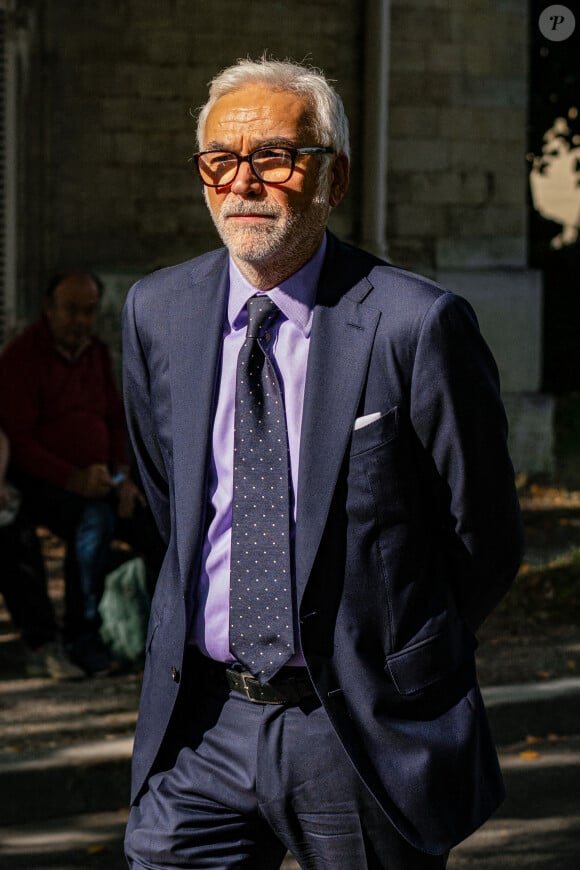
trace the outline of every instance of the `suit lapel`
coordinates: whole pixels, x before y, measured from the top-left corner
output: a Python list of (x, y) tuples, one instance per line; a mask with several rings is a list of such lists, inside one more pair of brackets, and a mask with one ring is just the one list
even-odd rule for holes
[(170, 377), (172, 402), (174, 453), (179, 473), (174, 479), (176, 514), (177, 543), (182, 577), (185, 582), (198, 558), (204, 521), (206, 497), (206, 483), (217, 375), (219, 370), (224, 315), (228, 282), (227, 254), (216, 262), (213, 258), (201, 277), (196, 276), (178, 299), (171, 316)]
[[(348, 257), (342, 258), (336, 241), (330, 237), (327, 261), (333, 263), (322, 279), (314, 314), (305, 391), (297, 501), (296, 558), (298, 595), (301, 599), (325, 527), (332, 498), (363, 390), (371, 351), (380, 313), (374, 309), (360, 304), (372, 287), (368, 279), (352, 272)], [(227, 299), (228, 259), (225, 251), (216, 259), (209, 259), (204, 273), (195, 277), (174, 302), (171, 321), (170, 376), (174, 430), (174, 452), (180, 471), (174, 481), (175, 494), (177, 543), (182, 578), (188, 578), (199, 557), (203, 531), (213, 415), (221, 355), (224, 311)]]
[(356, 285), (343, 293), (340, 288), (345, 278), (338, 261), (332, 269), (332, 273), (321, 286), (314, 314), (305, 391), (297, 500), (296, 565), (298, 600), (302, 597), (327, 520), (332, 498), (352, 431), (364, 385), (374, 338), (380, 315), (378, 311), (359, 304), (373, 287), (366, 277), (357, 279)]

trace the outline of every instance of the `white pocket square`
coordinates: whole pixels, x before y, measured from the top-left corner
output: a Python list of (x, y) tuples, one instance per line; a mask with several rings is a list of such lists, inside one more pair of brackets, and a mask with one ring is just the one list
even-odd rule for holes
[(383, 415), (384, 416), (382, 412), (374, 412), (369, 414), (359, 417), (355, 420), (354, 431), (365, 427), (380, 419)]

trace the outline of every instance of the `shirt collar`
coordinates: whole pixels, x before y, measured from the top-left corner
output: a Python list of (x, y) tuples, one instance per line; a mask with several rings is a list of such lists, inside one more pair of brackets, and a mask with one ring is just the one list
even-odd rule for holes
[[(309, 337), (312, 324), (312, 317), (318, 283), (324, 260), (327, 245), (326, 233), (319, 247), (311, 259), (295, 273), (290, 276), (279, 285), (270, 289), (267, 293), (280, 309), (287, 319), (291, 320), (302, 332), (305, 337)], [(242, 274), (230, 255), (229, 262), (229, 281), (230, 281), (227, 318), (230, 330), (243, 328), (247, 322), (244, 310), (248, 299), (258, 292)]]

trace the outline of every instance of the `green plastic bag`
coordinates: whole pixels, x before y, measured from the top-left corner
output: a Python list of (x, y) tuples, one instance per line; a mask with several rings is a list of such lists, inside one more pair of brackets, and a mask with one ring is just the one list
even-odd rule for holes
[(102, 622), (100, 631), (102, 639), (116, 659), (121, 662), (133, 664), (141, 664), (144, 658), (147, 629), (150, 609), (150, 601), (146, 581), (146, 568), (142, 558), (136, 557), (123, 563), (106, 576), (103, 596), (99, 605), (99, 611)]

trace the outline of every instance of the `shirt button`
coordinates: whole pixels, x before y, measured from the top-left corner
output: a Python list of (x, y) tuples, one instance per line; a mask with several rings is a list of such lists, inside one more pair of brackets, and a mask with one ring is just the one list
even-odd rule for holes
[(174, 666), (172, 666), (171, 670), (171, 674), (172, 678), (175, 683), (179, 683), (180, 679), (180, 671)]

